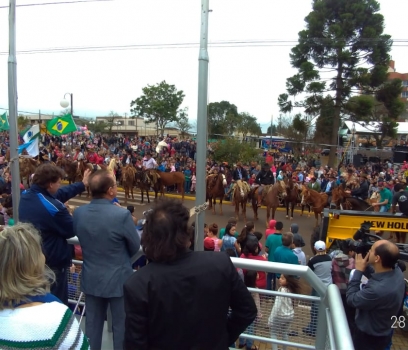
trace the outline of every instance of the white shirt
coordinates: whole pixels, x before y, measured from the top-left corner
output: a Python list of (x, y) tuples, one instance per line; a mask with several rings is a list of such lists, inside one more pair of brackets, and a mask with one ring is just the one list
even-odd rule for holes
[(147, 169), (154, 169), (157, 165), (156, 160), (155, 162), (154, 158), (150, 158), (149, 160), (144, 160), (143, 163), (143, 167), (145, 167)]

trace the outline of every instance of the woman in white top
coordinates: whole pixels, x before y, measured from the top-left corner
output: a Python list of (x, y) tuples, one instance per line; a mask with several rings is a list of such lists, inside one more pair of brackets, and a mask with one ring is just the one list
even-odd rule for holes
[(53, 273), (45, 264), (45, 258), (42, 252), (40, 235), (32, 225), (19, 223), (0, 232), (0, 284), (1, 288), (0, 299), (0, 349), (30, 349), (34, 348), (49, 349), (89, 349), (88, 341), (81, 330), (77, 321), (70, 309), (57, 298), (49, 293), (50, 283), (55, 277)]

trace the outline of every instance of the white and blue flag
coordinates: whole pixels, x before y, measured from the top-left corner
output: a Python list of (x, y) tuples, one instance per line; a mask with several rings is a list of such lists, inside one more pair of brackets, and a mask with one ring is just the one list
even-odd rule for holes
[(39, 124), (33, 124), (26, 132), (23, 137), (24, 142), (27, 143), (36, 138), (40, 136), (40, 128)]
[(38, 136), (30, 141), (19, 146), (18, 149), (18, 154), (20, 154), (24, 151), (22, 150), (26, 150), (28, 154), (32, 157), (35, 157), (39, 155), (39, 141)]

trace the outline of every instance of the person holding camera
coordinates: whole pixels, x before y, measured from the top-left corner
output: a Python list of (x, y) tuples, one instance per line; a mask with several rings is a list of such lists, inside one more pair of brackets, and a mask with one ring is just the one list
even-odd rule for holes
[[(355, 349), (384, 350), (391, 341), (392, 333), (393, 319), (398, 319), (405, 293), (405, 284), (404, 277), (400, 268), (396, 266), (399, 256), (399, 249), (395, 244), (385, 240), (379, 240), (374, 243), (364, 258), (362, 254), (356, 254), (355, 263), (355, 270), (350, 279), (347, 290), (346, 295), (348, 305), (357, 309), (355, 322), (356, 326), (352, 336)], [(375, 271), (366, 284), (360, 284), (364, 273), (369, 263)]]

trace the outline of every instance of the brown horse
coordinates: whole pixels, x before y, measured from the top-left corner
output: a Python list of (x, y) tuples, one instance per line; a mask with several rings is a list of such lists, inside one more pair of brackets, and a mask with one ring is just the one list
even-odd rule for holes
[[(166, 187), (176, 185), (179, 193), (181, 192), (182, 200), (183, 201), (184, 201), (185, 179), (184, 174), (181, 172), (164, 172), (157, 170), (154, 171), (159, 175), (158, 183), (162, 198), (164, 195), (164, 187)], [(156, 193), (156, 188), (155, 191)]]
[(293, 180), (293, 179), (289, 177), (284, 180), (286, 193), (286, 198), (285, 196), (284, 201), (286, 209), (286, 219), (289, 219), (289, 206), (291, 213), (290, 220), (293, 220), (293, 216), (294, 208), (299, 201), (299, 190), (297, 185)]
[(63, 157), (59, 157), (56, 162), (56, 165), (64, 170), (67, 176), (67, 178), (69, 182), (69, 184), (76, 182), (76, 181), (80, 176), (80, 172), (78, 172), (78, 163), (77, 161), (73, 161)]
[(122, 183), (124, 190), (125, 194), (125, 198), (124, 202), (126, 205), (128, 197), (130, 200), (130, 193), (133, 201), (134, 198), (133, 187), (134, 186), (136, 170), (132, 165), (126, 165), (126, 166), (122, 168)]
[(303, 205), (307, 205), (312, 208), (313, 211), (315, 215), (316, 225), (317, 227), (318, 225), (318, 219), (319, 213), (322, 220), (322, 213), (324, 209), (328, 204), (328, 195), (325, 193), (320, 193), (314, 190), (310, 189), (303, 185), (302, 187), (301, 198), (302, 198), (301, 203)]
[[(274, 219), (276, 211), (279, 205), (279, 201), (281, 197), (286, 198), (286, 192), (279, 180), (273, 185), (268, 185), (264, 186), (262, 193), (262, 204), (266, 206), (266, 227), (269, 228), (269, 221), (271, 217), (271, 210), (272, 212), (272, 219)], [(249, 196), (250, 196), (252, 202), (252, 206), (254, 214), (254, 220), (258, 220), (258, 216), (257, 209), (258, 211), (257, 197), (257, 193), (259, 186), (252, 188)]]
[(206, 201), (210, 203), (208, 209), (212, 209), (213, 214), (217, 214), (215, 209), (216, 205), (216, 199), (219, 198), (220, 202), (219, 201), (220, 207), (220, 214), (223, 215), (222, 208), (222, 203), (225, 193), (224, 189), (227, 184), (226, 178), (224, 174), (220, 173), (216, 174), (208, 175), (206, 181)]
[(27, 182), (27, 187), (30, 187), (30, 182), (31, 176), (35, 171), (36, 167), (38, 166), (38, 162), (34, 159), (29, 157), (23, 157), (19, 157), (20, 176), (20, 180), (23, 185), (23, 178), (26, 178)]
[(247, 191), (243, 186), (242, 192), (238, 185), (236, 185), (234, 191), (233, 191), (231, 199), (235, 206), (235, 217), (238, 222), (239, 218), (240, 206), (241, 206), (243, 218), (245, 223), (246, 223), (246, 205), (248, 198), (249, 193)]

